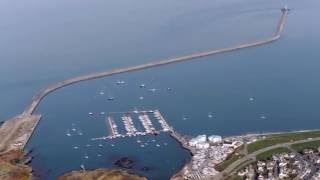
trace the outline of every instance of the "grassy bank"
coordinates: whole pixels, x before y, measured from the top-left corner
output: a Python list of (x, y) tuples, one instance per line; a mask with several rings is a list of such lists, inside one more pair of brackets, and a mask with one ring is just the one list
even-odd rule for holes
[(216, 166), (215, 169), (221, 172), (222, 171), (225, 169), (231, 164), (242, 157), (244, 156), (238, 155), (232, 154), (234, 155), (232, 155), (226, 160)]
[(291, 147), (298, 152), (300, 152), (304, 150), (305, 149), (318, 149), (316, 148), (320, 147), (320, 141), (311, 141), (313, 142), (309, 142), (297, 144), (293, 144)]
[(269, 159), (275, 154), (286, 153), (290, 152), (290, 150), (286, 148), (280, 147), (281, 148), (276, 148), (262, 153), (257, 155), (256, 158), (258, 160), (265, 160)]
[(277, 144), (282, 143), (301, 140), (305, 139), (310, 138), (320, 137), (320, 131), (309, 131), (307, 132), (303, 132), (287, 133), (281, 134), (267, 135), (265, 139), (259, 140), (255, 142), (248, 145), (248, 152), (251, 153), (260, 149)]

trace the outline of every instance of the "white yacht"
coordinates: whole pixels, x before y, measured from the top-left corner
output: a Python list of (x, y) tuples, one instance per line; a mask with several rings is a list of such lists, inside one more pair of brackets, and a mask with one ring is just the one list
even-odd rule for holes
[(144, 88), (145, 86), (145, 84), (143, 83), (142, 84), (141, 83), (139, 87), (141, 88)]
[(149, 89), (149, 91), (154, 92), (158, 89), (153, 88), (151, 89)]
[(71, 134), (68, 128), (66, 135), (69, 136), (71, 136)]
[(112, 101), (110, 100), (114, 100), (114, 97), (110, 96), (109, 95), (108, 100)]
[(125, 84), (125, 81), (117, 81), (116, 84), (118, 85)]

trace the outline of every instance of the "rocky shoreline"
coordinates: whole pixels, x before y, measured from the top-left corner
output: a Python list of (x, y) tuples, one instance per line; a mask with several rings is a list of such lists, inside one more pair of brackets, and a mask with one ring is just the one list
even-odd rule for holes
[(32, 169), (31, 167), (27, 165), (29, 160), (26, 158), (26, 154), (22, 151), (17, 150), (13, 150), (6, 153), (0, 155), (0, 179), (3, 180), (31, 180), (33, 177), (32, 173)]
[(123, 170), (116, 170), (103, 168), (99, 168), (101, 169), (98, 169), (90, 171), (83, 170), (77, 171), (72, 171), (65, 174), (59, 177), (58, 180), (97, 180), (95, 179), (104, 180), (147, 180), (147, 178), (141, 176), (135, 175)]

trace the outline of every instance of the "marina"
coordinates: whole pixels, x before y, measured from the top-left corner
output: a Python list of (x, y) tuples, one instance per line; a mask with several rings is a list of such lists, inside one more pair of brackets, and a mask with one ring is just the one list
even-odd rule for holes
[[(157, 135), (161, 132), (168, 132), (172, 133), (173, 129), (161, 114), (159, 110), (140, 111), (136, 110), (135, 111), (129, 112), (119, 112), (109, 113), (106, 118), (106, 121), (107, 129), (109, 129), (109, 134), (110, 135), (101, 137), (95, 138), (90, 139), (93, 140), (102, 140), (120, 138), (130, 137), (134, 136)], [(124, 133), (120, 133), (118, 129), (119, 125), (123, 125), (124, 127), (125, 131)], [(118, 120), (114, 120), (113, 115), (115, 115), (116, 114), (121, 115), (121, 117), (119, 121)], [(136, 125), (137, 127), (138, 123), (142, 123), (143, 130), (137, 130)], [(156, 121), (152, 121), (150, 117), (151, 116), (155, 117)], [(155, 123), (158, 123), (160, 128), (155, 128)], [(133, 118), (133, 115), (138, 115), (137, 118)]]

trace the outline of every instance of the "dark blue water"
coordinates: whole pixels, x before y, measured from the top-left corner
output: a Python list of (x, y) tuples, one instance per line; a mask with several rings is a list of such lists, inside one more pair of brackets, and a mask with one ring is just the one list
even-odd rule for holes
[[(0, 119), (4, 120), (22, 111), (36, 91), (52, 82), (85, 73), (126, 66), (207, 49), (223, 47), (269, 36), (274, 30), (280, 16), (279, 8), (285, 4), (292, 8), (282, 39), (273, 44), (226, 54), (203, 58), (202, 60), (182, 63), (80, 83), (60, 90), (49, 96), (42, 102), (36, 113), (43, 113), (43, 118), (27, 148), (34, 149), (35, 158), (33, 164), (38, 174), (45, 179), (51, 179), (83, 164), (88, 168), (107, 167), (114, 167), (113, 162), (122, 157), (128, 157), (134, 161), (133, 170), (152, 179), (166, 179), (178, 170), (190, 158), (188, 153), (179, 147), (178, 143), (171, 139), (165, 134), (155, 137), (146, 137), (141, 140), (149, 144), (143, 149), (136, 142), (136, 138), (121, 140), (91, 142), (89, 138), (107, 135), (107, 128), (100, 112), (127, 111), (135, 108), (144, 109), (159, 109), (175, 129), (188, 135), (211, 134), (230, 135), (255, 132), (319, 128), (319, 100), (320, 84), (319, 80), (320, 53), (318, 49), (320, 40), (318, 14), (319, 1), (315, 0), (304, 2), (296, 0), (291, 1), (233, 0), (228, 1), (190, 0), (173, 2), (168, 0), (155, 2), (147, 1), (101, 1), (69, 0), (46, 1), (33, 0), (26, 2), (4, 0), (0, 2), (0, 49), (0, 99)], [(64, 134), (72, 128), (81, 129), (82, 137), (74, 133), (70, 138)], [(116, 80), (123, 80), (128, 83), (123, 86), (115, 85)], [(107, 95), (116, 97), (114, 101), (107, 101)], [(147, 84), (145, 89), (138, 88), (141, 83)], [(158, 90), (154, 93), (147, 91), (150, 87)], [(95, 116), (89, 117), (87, 112), (96, 112)], [(99, 91), (104, 91), (106, 95), (100, 95)], [(151, 168), (147, 171), (143, 171), (144, 167)], [(208, 114), (214, 115), (209, 119)], [(162, 145), (156, 148), (157, 143)]]

